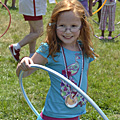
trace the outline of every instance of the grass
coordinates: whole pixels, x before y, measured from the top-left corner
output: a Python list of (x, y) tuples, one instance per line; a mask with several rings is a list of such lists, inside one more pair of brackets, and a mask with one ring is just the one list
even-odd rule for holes
[[(21, 92), (19, 84), (18, 79), (15, 72), (17, 64), (13, 59), (9, 51), (8, 46), (13, 43), (20, 41), (23, 37), (29, 33), (29, 28), (28, 23), (24, 21), (23, 16), (19, 14), (19, 11), (10, 9), (12, 20), (10, 28), (6, 34), (0, 39), (0, 120), (35, 120), (36, 118), (35, 114), (30, 109), (25, 101)], [(99, 40), (94, 37), (93, 39), (94, 47), (96, 52), (100, 57), (96, 61), (91, 63), (88, 80), (89, 87), (88, 94), (106, 114), (110, 120), (119, 120), (120, 118), (120, 81), (120, 36), (113, 41), (107, 41)], [(46, 96), (48, 90), (50, 85), (50, 81), (47, 73), (41, 70), (34, 72), (30, 77), (23, 79), (23, 83), (28, 96), (35, 107), (40, 113), (43, 108)], [(87, 113), (82, 116), (82, 120), (102, 120), (102, 119), (95, 109), (87, 102)], [(5, 9), (1, 9), (0, 5), (0, 13), (1, 17), (0, 20), (0, 33), (1, 35), (8, 24), (9, 17), (7, 12)], [(55, 5), (48, 4), (48, 11), (44, 18), (44, 28), (48, 21), (52, 11)], [(29, 50), (27, 45), (21, 49), (21, 57), (25, 56), (25, 55), (29, 56)], [(114, 22), (120, 21), (120, 13), (119, 15), (120, 8), (120, 4), (117, 0), (116, 21)], [(96, 35), (100, 35), (99, 25), (93, 23), (94, 28)], [(40, 43), (44, 40), (45, 36), (44, 35), (37, 40), (36, 50), (39, 47)], [(113, 35), (119, 34), (120, 30), (120, 25), (115, 27), (115, 31)], [(93, 15), (93, 19), (97, 21), (97, 15)], [(8, 7), (11, 6), (11, 1), (8, 1)], [(16, 5), (18, 9), (18, 0), (16, 0)], [(108, 33), (106, 29), (106, 36)]]

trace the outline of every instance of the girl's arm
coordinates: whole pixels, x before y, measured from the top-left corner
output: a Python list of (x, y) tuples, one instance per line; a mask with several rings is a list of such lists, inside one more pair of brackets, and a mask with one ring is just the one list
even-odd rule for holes
[(18, 63), (16, 71), (17, 76), (19, 77), (19, 74), (21, 70), (24, 71), (23, 77), (26, 77), (33, 73), (33, 72), (37, 70), (38, 69), (32, 68), (31, 69), (30, 64), (40, 64), (44, 65), (48, 62), (47, 58), (45, 58), (39, 54), (37, 53), (36, 53), (31, 57), (33, 58), (26, 57), (22, 59), (20, 63)]

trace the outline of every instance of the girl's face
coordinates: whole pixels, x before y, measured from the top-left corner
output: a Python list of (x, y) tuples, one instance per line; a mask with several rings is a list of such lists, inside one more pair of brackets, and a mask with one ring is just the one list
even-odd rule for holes
[(57, 26), (56, 31), (57, 29), (57, 34), (58, 38), (62, 41), (62, 45), (64, 46), (68, 45), (72, 45), (72, 46), (77, 44), (77, 40), (79, 36), (80, 32), (81, 23), (80, 18), (76, 17), (74, 13), (71, 11), (68, 11), (61, 13), (59, 17), (58, 16)]

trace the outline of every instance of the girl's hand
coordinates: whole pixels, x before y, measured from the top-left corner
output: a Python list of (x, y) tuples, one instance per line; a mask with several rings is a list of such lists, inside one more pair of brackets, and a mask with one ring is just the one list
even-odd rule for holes
[(37, 53), (36, 53), (31, 57), (33, 58), (25, 57), (18, 63), (16, 71), (17, 76), (19, 77), (19, 74), (21, 70), (24, 71), (25, 71), (23, 75), (23, 77), (26, 77), (33, 73), (33, 72), (37, 70), (37, 68), (32, 68), (31, 69), (30, 64), (39, 64), (44, 65), (48, 62), (47, 58), (45, 58), (39, 54)]
[(34, 64), (31, 58), (27, 57), (24, 57), (19, 64), (19, 68), (24, 71), (27, 71), (32, 69), (30, 66), (30, 64)]
[(31, 73), (28, 71), (31, 71), (35, 68), (31, 68), (30, 65), (30, 64), (34, 64), (31, 58), (27, 57), (24, 57), (18, 64), (17, 66), (16, 73), (19, 78), (19, 74), (21, 70), (26, 71), (25, 73), (24, 71), (24, 76), (27, 76)]

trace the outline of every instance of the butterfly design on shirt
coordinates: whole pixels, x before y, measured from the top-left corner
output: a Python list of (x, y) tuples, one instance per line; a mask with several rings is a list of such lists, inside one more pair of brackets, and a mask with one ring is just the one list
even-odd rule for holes
[(71, 72), (71, 76), (75, 75), (78, 71), (80, 66), (77, 60), (81, 59), (80, 58), (76, 52), (75, 56), (76, 54), (75, 59), (75, 63), (72, 64), (67, 67), (67, 69)]

